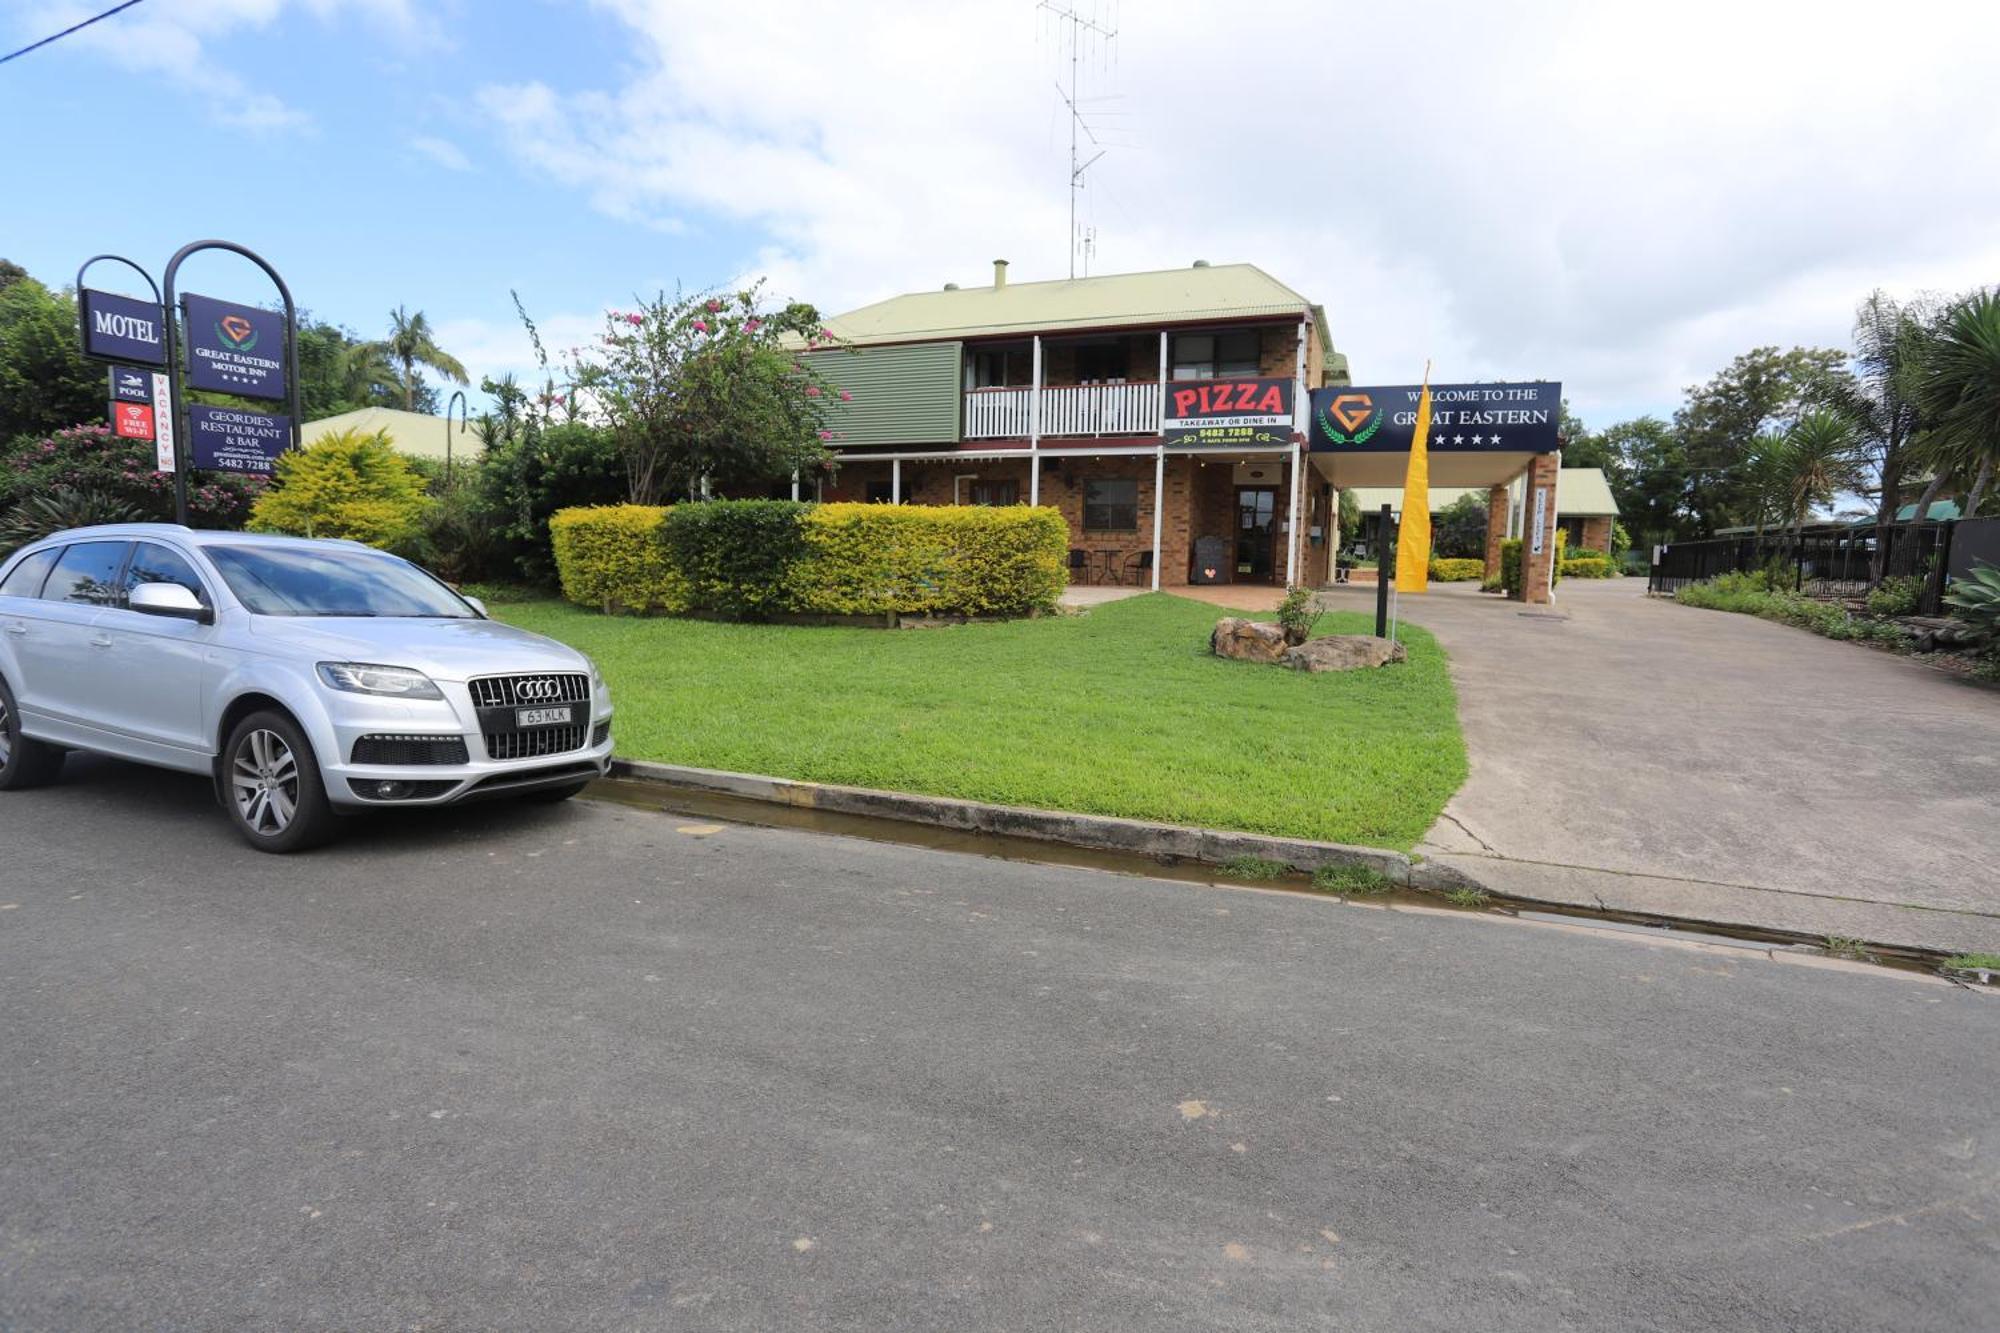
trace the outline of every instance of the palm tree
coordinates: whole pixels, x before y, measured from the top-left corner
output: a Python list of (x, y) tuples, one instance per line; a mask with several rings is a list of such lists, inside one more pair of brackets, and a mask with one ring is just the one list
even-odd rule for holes
[(1787, 516), (1790, 521), (1795, 545), (1806, 519), (1815, 505), (1830, 505), (1836, 495), (1862, 485), (1864, 469), (1855, 422), (1845, 413), (1833, 408), (1815, 408), (1800, 414), (1784, 437), (1775, 457)]
[(1938, 297), (1924, 293), (1901, 303), (1877, 289), (1859, 305), (1854, 324), (1856, 378), (1852, 381), (1834, 381), (1830, 398), (1854, 420), (1862, 444), (1869, 452), (1878, 488), (1875, 544), (1870, 571), (1871, 583), (1879, 583), (1886, 570), (1884, 564), (1910, 458), (1910, 447), (1922, 424), (1915, 397), (1929, 330), (1940, 321), (1944, 308)]
[(399, 380), (404, 394), (405, 410), (414, 410), (417, 365), (426, 366), (462, 386), (469, 383), (464, 366), (437, 345), (425, 314), (421, 310), (410, 315), (401, 305), (391, 312), (391, 333), (385, 341), (378, 344), (400, 368)]
[(2000, 294), (1982, 289), (1954, 306), (1931, 339), (1918, 392), (1919, 405), (1930, 425), (1919, 450), (1933, 471), (1933, 480), (1916, 515), (1921, 520), (1931, 500), (1951, 476), (1972, 479), (1965, 514), (1971, 516), (1984, 496), (2000, 456)]

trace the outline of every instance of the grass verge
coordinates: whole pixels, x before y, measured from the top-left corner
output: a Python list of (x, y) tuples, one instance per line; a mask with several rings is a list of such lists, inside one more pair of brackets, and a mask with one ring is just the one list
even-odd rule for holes
[[(1029, 806), (1408, 849), (1420, 839), (1466, 776), (1466, 758), (1444, 654), (1424, 630), (1404, 626), (1410, 661), (1399, 667), (1317, 675), (1215, 658), (1207, 645), (1219, 608), (1164, 593), (1100, 605), (1086, 615), (912, 631), (732, 624), (670, 618), (612, 618), (553, 600), (491, 601), (496, 617), (569, 643), (595, 658), (613, 690), (618, 752), (625, 757)], [(1368, 616), (1336, 612), (1322, 618), (1320, 633), (1368, 633)]]

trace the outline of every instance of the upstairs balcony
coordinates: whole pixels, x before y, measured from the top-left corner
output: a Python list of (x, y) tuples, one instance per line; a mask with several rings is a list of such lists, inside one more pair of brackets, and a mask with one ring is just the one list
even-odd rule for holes
[[(1158, 435), (1161, 422), (1162, 386), (1158, 381), (1045, 386), (1041, 389), (1041, 437), (1136, 435)], [(1031, 432), (1033, 387), (977, 388), (964, 392), (964, 438), (968, 440), (1027, 438)]]

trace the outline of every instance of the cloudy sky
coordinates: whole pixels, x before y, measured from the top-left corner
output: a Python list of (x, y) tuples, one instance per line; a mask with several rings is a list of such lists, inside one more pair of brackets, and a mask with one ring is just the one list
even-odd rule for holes
[[(97, 249), (130, 253), (156, 269), (182, 240), (219, 234), (264, 251), (314, 312), (372, 334), (397, 302), (424, 309), (475, 373), (521, 366), (526, 354), (507, 294), (516, 288), (557, 346), (579, 341), (601, 312), (641, 291), (769, 277), (774, 290), (838, 311), (901, 291), (988, 280), (993, 257), (1010, 258), (1015, 281), (1064, 276), (1069, 262), (1065, 43), (1059, 23), (1028, 0), (725, 4), (651, 0), (148, 0), (126, 12), (0, 69), (0, 117), (12, 127), (0, 166), (0, 253), (60, 282)], [(1845, 344), (1854, 303), (1871, 288), (1955, 290), (2000, 280), (2000, 124), (1989, 87), (2000, 5), (1909, 0), (1891, 10), (1836, 3), (1344, 3), (1338, 0), (1071, 0), (1117, 37), (1085, 47), (1081, 90), (1105, 150), (1083, 193), (1097, 273), (1250, 260), (1322, 303), (1360, 381), (1408, 381), (1431, 359), (1440, 379), (1556, 378), (1592, 424), (1674, 407), (1683, 388), (1758, 343)], [(0, 0), (0, 44), (11, 49), (110, 4)], [(206, 258), (184, 286), (254, 298), (248, 277)]]

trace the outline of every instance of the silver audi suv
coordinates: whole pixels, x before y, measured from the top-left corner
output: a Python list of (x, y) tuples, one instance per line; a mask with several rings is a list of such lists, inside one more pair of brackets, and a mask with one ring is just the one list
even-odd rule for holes
[(561, 643), (490, 620), (482, 607), (411, 563), (356, 543), (193, 530), (174, 525), (133, 524), (74, 529), (23, 547), (0, 563), (0, 791), (48, 783), (73, 748), (212, 777), (219, 800), (245, 839), (262, 850), (287, 853), (321, 843), (338, 827), (339, 813), (368, 807), (436, 805), (501, 795), (564, 800), (606, 771), (611, 753), (609, 693), (591, 660)]

